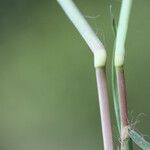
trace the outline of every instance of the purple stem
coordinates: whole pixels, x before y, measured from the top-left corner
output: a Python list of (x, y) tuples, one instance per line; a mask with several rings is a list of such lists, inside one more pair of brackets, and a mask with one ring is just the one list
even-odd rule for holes
[(128, 137), (128, 119), (127, 108), (126, 93), (126, 87), (124, 73), (123, 67), (119, 67), (121, 68), (116, 68), (117, 83), (118, 95), (119, 104), (120, 110), (120, 114), (121, 130), (121, 150), (125, 150), (126, 148), (125, 149), (126, 145), (125, 142)]
[(113, 150), (113, 146), (112, 133), (110, 117), (109, 109), (108, 94), (107, 90), (106, 75), (105, 68), (96, 68), (96, 73), (97, 85), (99, 101), (100, 109), (101, 120), (102, 128), (103, 140), (104, 146), (104, 150)]

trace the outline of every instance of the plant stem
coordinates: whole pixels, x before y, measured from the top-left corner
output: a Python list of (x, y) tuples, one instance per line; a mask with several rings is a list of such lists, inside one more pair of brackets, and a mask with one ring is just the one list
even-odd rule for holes
[(120, 111), (121, 117), (120, 115), (121, 124), (121, 128), (124, 127), (126, 127), (128, 124), (128, 120), (127, 109), (126, 94), (125, 81), (123, 68), (122, 67), (120, 68), (116, 68), (117, 83), (118, 91), (118, 96), (119, 100), (120, 104), (119, 102), (120, 107)]
[(94, 32), (81, 13), (72, 0), (57, 0), (58, 2), (65, 12), (76, 28), (84, 39), (87, 44), (90, 48), (94, 55), (94, 65), (96, 69), (96, 73), (97, 83), (98, 93), (100, 106), (102, 129), (103, 136), (104, 150), (113, 150), (113, 145), (112, 134), (110, 117), (109, 112), (108, 96), (107, 92), (106, 81), (106, 76), (104, 67), (106, 62), (106, 57), (107, 57), (105, 49), (103, 45)]
[(95, 63), (95, 67), (102, 66), (104, 66), (106, 62), (106, 52), (104, 47), (102, 43), (98, 38), (95, 33), (90, 26), (83, 16), (79, 9), (77, 7), (72, 0), (57, 0), (60, 5), (73, 24), (79, 32), (89, 47), (92, 52), (93, 52), (94, 56)]
[(115, 49), (115, 66), (123, 66), (124, 64), (125, 47), (125, 44), (127, 32), (129, 20), (130, 12), (131, 10), (132, 0), (122, 0), (121, 10), (119, 20), (117, 32), (116, 38)]
[(128, 150), (132, 149), (132, 146), (128, 143), (130, 143), (130, 139), (128, 135), (128, 120), (127, 107), (126, 94), (126, 90), (124, 74), (124, 70), (123, 68), (124, 64), (125, 48), (125, 44), (127, 32), (129, 20), (130, 12), (131, 10), (132, 0), (122, 0), (121, 10), (120, 15), (117, 32), (115, 46), (115, 58), (114, 62), (116, 73), (117, 84), (118, 98), (120, 113), (121, 132), (120, 134), (121, 142), (121, 150)]
[(120, 110), (120, 114), (121, 130), (121, 150), (126, 150), (127, 144), (125, 144), (125, 141), (128, 140), (128, 119), (127, 108), (126, 93), (126, 88), (124, 75), (124, 71), (122, 67), (117, 67), (116, 70), (117, 81), (118, 93), (119, 106)]
[(112, 133), (110, 118), (109, 108), (108, 95), (107, 91), (106, 74), (104, 66), (103, 68), (96, 68), (96, 73), (97, 85), (99, 100), (100, 109), (101, 119), (103, 136), (104, 150), (113, 150)]

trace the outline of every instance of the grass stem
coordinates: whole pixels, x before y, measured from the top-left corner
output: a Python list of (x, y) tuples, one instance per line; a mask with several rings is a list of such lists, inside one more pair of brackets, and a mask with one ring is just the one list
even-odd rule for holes
[(112, 133), (110, 117), (109, 112), (108, 96), (106, 82), (105, 64), (106, 62), (106, 52), (104, 47), (100, 40), (99, 40), (94, 32), (81, 13), (72, 0), (57, 0), (60, 5), (63, 9), (66, 14), (72, 22), (81, 35), (84, 39), (87, 44), (90, 48), (93, 53), (94, 57), (94, 66), (96, 69), (96, 75), (98, 92), (100, 108), (101, 122), (102, 126), (103, 140), (104, 146), (104, 150), (113, 150), (113, 146)]
[(117, 32), (116, 38), (115, 49), (115, 66), (122, 66), (124, 63), (125, 48), (125, 44), (127, 32), (129, 20), (130, 12), (131, 10), (132, 0), (122, 0), (121, 10), (119, 20)]
[(103, 135), (103, 140), (104, 146), (104, 150), (113, 150), (112, 134), (110, 118), (109, 108), (108, 95), (107, 90), (107, 86), (106, 75), (105, 68), (96, 68), (96, 73), (97, 85), (99, 100), (100, 109), (101, 119), (102, 126), (103, 130), (102, 129)]
[(126, 88), (124, 75), (124, 71), (122, 67), (118, 68), (116, 68), (117, 86), (118, 92), (119, 106), (120, 110), (120, 114), (121, 130), (121, 150), (125, 150), (128, 148), (125, 148), (129, 145), (128, 144), (126, 141), (128, 140), (128, 119), (127, 108), (126, 93)]
[(127, 32), (129, 20), (130, 12), (131, 10), (132, 0), (122, 0), (122, 3), (121, 8), (119, 21), (117, 30), (115, 46), (115, 58), (114, 62), (116, 73), (116, 80), (117, 84), (118, 98), (120, 115), (121, 133), (120, 132), (121, 144), (121, 150), (131, 150), (132, 148), (132, 146), (130, 146), (130, 139), (128, 135), (128, 120), (127, 107), (126, 94), (126, 90), (124, 74), (124, 67), (123, 69), (124, 64), (125, 48), (125, 44)]
[(90, 48), (90, 49), (93, 53), (94, 54), (94, 58), (95, 62), (94, 61), (95, 67), (101, 66), (104, 66), (106, 62), (106, 52), (104, 47), (102, 43), (98, 38), (95, 33), (90, 26), (83, 16), (79, 9), (77, 7), (72, 0), (57, 0), (60, 5), (73, 24), (79, 32), (87, 44)]

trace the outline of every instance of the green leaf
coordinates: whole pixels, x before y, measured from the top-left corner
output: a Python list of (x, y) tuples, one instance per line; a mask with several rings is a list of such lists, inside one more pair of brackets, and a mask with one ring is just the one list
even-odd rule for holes
[(132, 140), (141, 148), (144, 150), (150, 150), (150, 143), (144, 139), (141, 135), (134, 130), (130, 128), (129, 129), (129, 135)]
[[(119, 113), (120, 115), (119, 106), (118, 99), (117, 90), (116, 77), (116, 73), (114, 63), (115, 49), (113, 49), (112, 65), (111, 69), (112, 77), (112, 88), (113, 98), (114, 106), (115, 114), (117, 122), (118, 131), (120, 135), (120, 118)], [(116, 37), (116, 33), (117, 29), (114, 16), (112, 10), (112, 5), (110, 5), (110, 9), (111, 21), (112, 28), (114, 35), (114, 37)]]

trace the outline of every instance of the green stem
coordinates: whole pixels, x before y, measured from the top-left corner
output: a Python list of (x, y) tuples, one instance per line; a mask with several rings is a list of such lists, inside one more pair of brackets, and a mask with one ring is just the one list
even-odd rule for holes
[(125, 44), (127, 32), (129, 20), (129, 18), (131, 10), (132, 0), (122, 0), (122, 2), (120, 14), (118, 26), (116, 38), (115, 49), (115, 66), (123, 66), (124, 64), (125, 47)]

